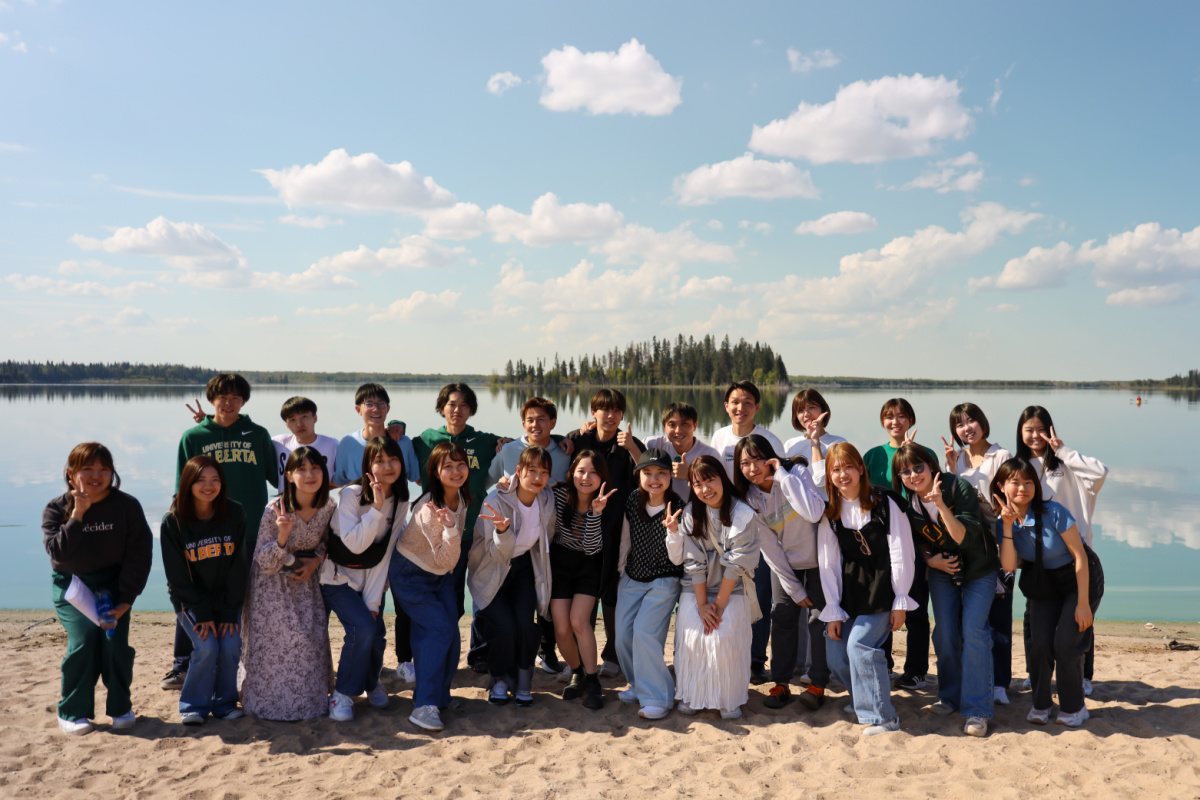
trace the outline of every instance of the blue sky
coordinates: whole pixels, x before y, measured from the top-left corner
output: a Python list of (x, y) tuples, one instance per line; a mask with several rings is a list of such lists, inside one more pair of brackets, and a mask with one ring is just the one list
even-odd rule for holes
[(631, 339), (712, 333), (768, 341), (796, 374), (1063, 379), (1158, 377), (1195, 367), (1196, 299), (1200, 279), (1199, 10), (1192, 4), (718, 3), (395, 3), (115, 4), (0, 0), (0, 323), (7, 359), (196, 362), (220, 368), (491, 372), (510, 359), (594, 352)]

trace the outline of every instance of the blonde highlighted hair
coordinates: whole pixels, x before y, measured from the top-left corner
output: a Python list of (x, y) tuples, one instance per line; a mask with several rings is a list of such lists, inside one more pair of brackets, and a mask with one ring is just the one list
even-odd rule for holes
[(826, 469), (826, 492), (829, 499), (825, 516), (832, 521), (840, 517), (843, 499), (833, 481), (832, 473), (835, 467), (841, 464), (848, 464), (860, 470), (859, 500), (862, 510), (868, 512), (873, 509), (875, 501), (862, 457), (857, 449), (848, 442), (838, 442), (830, 447), (825, 457)]

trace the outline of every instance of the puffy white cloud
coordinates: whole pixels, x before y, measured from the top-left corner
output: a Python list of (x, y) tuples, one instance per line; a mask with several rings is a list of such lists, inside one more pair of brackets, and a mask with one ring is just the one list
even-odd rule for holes
[(1109, 306), (1148, 307), (1179, 304), (1191, 299), (1190, 293), (1183, 284), (1169, 284), (1153, 286), (1122, 289), (1107, 296), (1105, 302)]
[(840, 211), (827, 214), (818, 219), (801, 222), (794, 230), (795, 234), (821, 236), (869, 232), (877, 228), (877, 220), (866, 212)]
[(361, 317), (380, 312), (379, 307), (373, 304), (366, 305), (356, 303), (345, 306), (324, 308), (316, 308), (298, 307), (294, 313), (301, 316), (352, 316)]
[(1024, 187), (1028, 187), (1032, 186), (1036, 184), (1036, 179), (1031, 176), (1023, 176), (1018, 182), (1020, 186)]
[(289, 206), (335, 205), (364, 210), (384, 210), (412, 212), (448, 206), (454, 202), (453, 194), (441, 187), (430, 177), (419, 174), (407, 160), (390, 165), (373, 152), (351, 157), (345, 149), (337, 149), (330, 152), (320, 163), (301, 166), (296, 165), (280, 170), (265, 169), (258, 170), (279, 193), (280, 198)]
[(102, 277), (109, 278), (130, 275), (132, 271), (111, 266), (97, 259), (86, 259), (82, 261), (70, 259), (61, 262), (54, 270), (57, 274), (72, 276)]
[(107, 239), (97, 239), (77, 234), (69, 238), (72, 243), (84, 250), (96, 250), (114, 254), (130, 254), (160, 258), (169, 265), (185, 271), (202, 283), (213, 282), (222, 284), (240, 280), (246, 263), (238, 248), (225, 242), (204, 227), (194, 223), (174, 222), (160, 216), (141, 228), (126, 227), (118, 228)]
[(1132, 230), (1109, 236), (1104, 245), (1097, 245), (1092, 241), (1085, 242), (1079, 249), (1079, 260), (1094, 264), (1094, 277), (1098, 286), (1120, 288), (1136, 288), (1167, 285), (1200, 278), (1200, 226), (1183, 233), (1178, 229), (1163, 229), (1159, 223), (1143, 223)]
[[(674, 304), (674, 296), (678, 281), (678, 268), (644, 264), (631, 270), (609, 269), (597, 275), (593, 274), (594, 266), (589, 260), (582, 260), (566, 273), (537, 281), (530, 277), (522, 265), (511, 260), (501, 267), (499, 281), (493, 289), (493, 302), (500, 312), (509, 316), (522, 316), (534, 309), (540, 315), (563, 314), (576, 317), (586, 314), (603, 314), (606, 322), (623, 314), (651, 311), (658, 312)], [(587, 298), (582, 304), (579, 298)]]
[(92, 281), (77, 282), (40, 276), (26, 276), (14, 274), (6, 276), (4, 280), (10, 284), (18, 291), (40, 291), (53, 296), (69, 296), (98, 297), (110, 299), (126, 299), (134, 295), (144, 293), (158, 293), (166, 290), (152, 283), (140, 281), (131, 282), (122, 286), (108, 286)]
[[(81, 315), (55, 321), (51, 327), (86, 331), (109, 330), (121, 335), (140, 335), (170, 333), (197, 328), (199, 324), (197, 319), (188, 317), (156, 318), (142, 308), (127, 306), (113, 313), (102, 315)], [(145, 331), (150, 327), (153, 331)]]
[(489, 77), (487, 84), (487, 90), (494, 95), (501, 95), (508, 90), (517, 86), (523, 83), (522, 78), (511, 72), (506, 71), (504, 72), (496, 73)]
[(722, 300), (739, 291), (743, 291), (745, 287), (737, 284), (731, 276), (717, 276), (705, 279), (692, 275), (679, 290), (679, 295), (686, 298), (700, 300)]
[(451, 207), (424, 212), (421, 215), (425, 222), (424, 235), (430, 238), (460, 240), (474, 238), (482, 234), (486, 228), (486, 214), (477, 204), (460, 202)]
[(457, 291), (447, 289), (437, 294), (432, 294), (419, 290), (414, 291), (410, 296), (396, 300), (382, 312), (369, 316), (368, 321), (375, 322), (391, 320), (401, 320), (405, 321), (447, 319), (447, 313), (456, 309), (461, 293)]
[(622, 227), (610, 238), (591, 247), (590, 252), (604, 255), (609, 263), (632, 264), (639, 259), (646, 264), (657, 265), (703, 262), (735, 262), (736, 255), (732, 247), (702, 240), (684, 226), (663, 233), (640, 225), (629, 224)]
[(967, 167), (979, 167), (979, 159), (975, 153), (967, 152), (961, 156), (936, 162), (932, 167), (902, 187), (902, 189), (933, 189), (940, 193), (955, 191), (973, 192), (977, 190), (984, 177), (984, 171), (980, 169), (963, 169)]
[(966, 138), (973, 124), (969, 111), (958, 102), (961, 91), (956, 81), (914, 74), (883, 77), (873, 81), (859, 81), (840, 88), (832, 101), (822, 105), (803, 103), (787, 118), (775, 120), (764, 126), (754, 126), (750, 142), (751, 149), (768, 155), (801, 158), (819, 164), (841, 161), (856, 163), (877, 163), (891, 159), (929, 155), (938, 140)]
[(311, 229), (322, 229), (332, 226), (341, 226), (345, 223), (340, 219), (335, 219), (322, 215), (314, 217), (306, 217), (293, 214), (289, 214), (279, 218), (280, 223)]
[(773, 225), (767, 222), (752, 222), (749, 220), (743, 220), (739, 222), (739, 228), (743, 230), (749, 230), (766, 235), (773, 231)]
[(535, 200), (528, 216), (502, 205), (492, 206), (486, 213), (486, 220), (497, 242), (519, 241), (530, 246), (544, 246), (565, 242), (587, 242), (610, 237), (622, 227), (625, 218), (609, 203), (594, 205), (578, 203), (562, 205), (554, 193), (546, 193)]
[(756, 159), (752, 153), (747, 152), (742, 156), (728, 161), (702, 166), (676, 179), (674, 189), (682, 205), (706, 205), (726, 197), (746, 197), (760, 199), (773, 199), (794, 197), (817, 198), (820, 194), (812, 181), (809, 173), (786, 161), (775, 162)]
[(840, 58), (829, 49), (815, 50), (807, 54), (789, 47), (786, 54), (792, 72), (806, 73), (814, 69), (821, 69), (833, 67), (840, 63)]
[(303, 271), (296, 273), (273, 272), (269, 273), (252, 273), (251, 284), (253, 288), (271, 291), (282, 291), (306, 293), (323, 292), (357, 288), (358, 283), (346, 276), (313, 265)]
[(361, 244), (357, 249), (319, 259), (310, 269), (320, 273), (335, 273), (361, 271), (377, 273), (400, 268), (438, 268), (446, 266), (456, 260), (466, 250), (460, 247), (450, 248), (437, 244), (425, 236), (411, 235), (403, 238), (395, 247), (386, 247), (373, 250)]
[(724, 225), (720, 220), (715, 219), (711, 219), (705, 224), (709, 229), (718, 231), (723, 229)]
[(545, 82), (540, 102), (546, 108), (557, 111), (587, 110), (593, 114), (612, 114), (625, 113), (658, 116), (670, 114), (682, 101), (681, 94), (682, 80), (666, 73), (657, 59), (636, 39), (631, 39), (616, 52), (604, 51), (585, 53), (569, 45), (560, 50), (553, 50), (541, 60), (545, 71)]
[(1064, 241), (1051, 248), (1033, 247), (1025, 255), (1011, 259), (1007, 262), (999, 275), (970, 280), (968, 284), (972, 291), (989, 288), (1017, 290), (1039, 289), (1065, 285), (1071, 268), (1078, 262), (1073, 247)]

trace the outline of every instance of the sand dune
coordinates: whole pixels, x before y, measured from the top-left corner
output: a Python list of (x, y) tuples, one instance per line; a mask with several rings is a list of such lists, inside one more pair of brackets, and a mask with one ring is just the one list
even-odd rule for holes
[[(728, 723), (712, 712), (648, 723), (615, 697), (624, 682), (605, 680), (607, 706), (596, 713), (556, 697), (563, 685), (538, 672), (532, 709), (487, 706), (484, 677), (460, 668), (453, 692), (463, 707), (443, 714), (446, 732), (428, 736), (409, 724), (411, 687), (389, 676), (390, 707), (378, 711), (359, 699), (354, 722), (279, 723), (248, 718), (187, 729), (177, 722), (177, 693), (162, 691), (157, 682), (170, 663), (173, 617), (162, 613), (135, 613), (132, 640), (138, 652), (133, 693), (138, 722), (132, 730), (113, 734), (102, 716), (98, 730), (79, 739), (59, 734), (54, 715), (66, 635), (56, 621), (25, 630), (50, 612), (1, 612), (0, 652), (7, 667), (0, 678), (5, 705), (0, 734), (0, 796), (15, 798), (181, 798), (192, 799), (409, 797), (668, 798), (829, 798), (883, 794), (902, 798), (1055, 797), (1198, 798), (1200, 788), (1200, 652), (1168, 652), (1162, 637), (1196, 640), (1200, 627), (1164, 624), (1159, 632), (1117, 623), (1102, 624), (1097, 655), (1098, 683), (1086, 728), (1036, 727), (1024, 722), (1030, 695), (1014, 690), (1012, 706), (999, 707), (992, 734), (983, 740), (962, 736), (960, 719), (937, 717), (924, 709), (935, 699), (934, 691), (895, 695), (903, 730), (868, 740), (841, 710), (845, 695), (836, 692), (822, 710), (811, 714), (793, 703), (779, 711), (762, 707), (767, 686), (753, 688), (744, 718)], [(342, 635), (335, 620), (331, 634), (337, 648)]]

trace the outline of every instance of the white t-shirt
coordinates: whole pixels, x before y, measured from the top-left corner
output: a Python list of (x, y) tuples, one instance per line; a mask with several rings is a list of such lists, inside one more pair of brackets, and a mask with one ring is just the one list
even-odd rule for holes
[(279, 490), (283, 492), (285, 481), (284, 470), (288, 459), (293, 451), (302, 446), (309, 446), (318, 450), (327, 460), (327, 468), (329, 475), (333, 476), (338, 446), (338, 440), (332, 437), (317, 434), (315, 441), (307, 445), (303, 445), (297, 441), (296, 436), (290, 432), (272, 437), (275, 444), (276, 453), (279, 460)]
[[(694, 445), (683, 456), (684, 463), (689, 467), (694, 460), (703, 455), (713, 456), (720, 462), (721, 457), (716, 450), (698, 438), (694, 438)], [(667, 436), (663, 435), (649, 438), (645, 441), (646, 449), (658, 448), (667, 453), (673, 461), (680, 456)], [(690, 486), (686, 478), (672, 478), (672, 487), (682, 500), (687, 500), (690, 495)]]
[(521, 517), (521, 523), (516, 535), (516, 539), (513, 554), (514, 558), (527, 552), (538, 543), (541, 533), (540, 506), (540, 499), (536, 497), (530, 505), (526, 506), (518, 500), (515, 504)]
[[(788, 440), (785, 444), (786, 457), (791, 458), (802, 456), (809, 462), (813, 480), (823, 500), (828, 501), (828, 496), (826, 492), (826, 472), (824, 458), (820, 461), (814, 461), (811, 440), (804, 436), (799, 436)], [(833, 444), (848, 441), (842, 437), (826, 432), (820, 439), (821, 451), (823, 458)]]
[[(734, 434), (732, 425), (721, 428), (713, 434), (711, 445), (726, 468), (727, 473), (732, 481), (734, 473), (734, 454), (737, 443), (744, 437)], [(750, 433), (757, 434), (764, 437), (773, 447), (777, 455), (784, 456), (785, 452), (782, 442), (773, 434), (761, 426), (756, 424)]]

